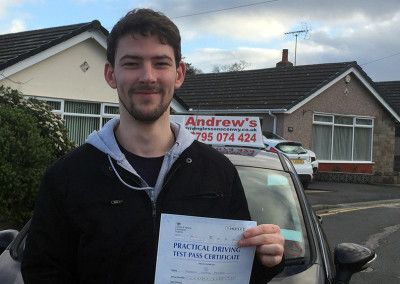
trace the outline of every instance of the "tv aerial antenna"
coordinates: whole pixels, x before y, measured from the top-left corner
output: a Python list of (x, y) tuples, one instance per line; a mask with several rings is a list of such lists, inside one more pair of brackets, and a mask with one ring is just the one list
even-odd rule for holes
[(298, 37), (303, 34), (303, 38), (306, 39), (308, 38), (309, 32), (311, 29), (307, 24), (303, 23), (301, 28), (298, 30), (287, 32), (283, 34), (296, 37), (295, 38), (295, 59), (294, 66), (296, 66), (297, 58), (297, 45)]

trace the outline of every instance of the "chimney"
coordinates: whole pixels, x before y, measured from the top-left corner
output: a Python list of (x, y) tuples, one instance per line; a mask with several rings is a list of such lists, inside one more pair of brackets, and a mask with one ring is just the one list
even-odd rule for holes
[(276, 62), (276, 67), (282, 67), (293, 66), (293, 63), (289, 62), (288, 59), (288, 49), (283, 49), (282, 54), (282, 61), (281, 61), (277, 63)]

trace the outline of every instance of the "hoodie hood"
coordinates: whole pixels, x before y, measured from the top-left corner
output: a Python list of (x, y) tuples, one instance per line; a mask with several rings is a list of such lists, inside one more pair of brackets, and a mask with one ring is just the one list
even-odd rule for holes
[(114, 129), (118, 126), (119, 122), (119, 118), (114, 118), (109, 121), (98, 131), (94, 131), (87, 137), (86, 143), (91, 144), (99, 150), (106, 154), (116, 161), (119, 165), (128, 171), (137, 174), (133, 167), (129, 163), (120, 149), (114, 135)]
[[(128, 161), (120, 149), (114, 135), (114, 129), (119, 125), (119, 118), (114, 118), (105, 124), (101, 130), (92, 132), (87, 138), (86, 143), (91, 144), (117, 162), (121, 167), (141, 178), (133, 167)], [(175, 135), (175, 142), (171, 149), (165, 154), (162, 166), (155, 187), (156, 196), (161, 188), (165, 176), (173, 164), (184, 150), (190, 146), (194, 140), (194, 136), (182, 125), (171, 121), (171, 128)], [(143, 180), (143, 187), (149, 188), (145, 182)], [(118, 177), (119, 177), (118, 173), (115, 171)], [(112, 161), (110, 162), (113, 167)], [(121, 179), (121, 182), (125, 183)]]
[[(86, 143), (91, 144), (99, 150), (108, 155), (113, 159), (121, 166), (132, 173), (133, 168), (128, 162), (119, 147), (117, 142), (115, 138), (114, 129), (118, 126), (119, 122), (119, 118), (113, 118), (104, 125), (101, 130), (97, 131), (93, 131), (87, 138)], [(182, 125), (171, 121), (171, 128), (174, 133), (176, 141), (173, 146), (165, 155), (171, 156), (177, 158), (185, 149), (191, 145), (194, 140), (194, 136)]]

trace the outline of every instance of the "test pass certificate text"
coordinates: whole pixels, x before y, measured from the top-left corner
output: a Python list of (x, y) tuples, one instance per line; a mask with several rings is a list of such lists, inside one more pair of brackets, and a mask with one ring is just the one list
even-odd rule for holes
[(160, 231), (156, 267), (155, 284), (181, 284), (214, 283), (244, 284), (249, 282), (255, 250), (255, 247), (245, 248), (241, 248), (237, 246), (237, 242), (241, 238), (243, 231), (250, 227), (256, 226), (256, 222), (252, 221), (244, 221), (166, 214), (161, 215)]

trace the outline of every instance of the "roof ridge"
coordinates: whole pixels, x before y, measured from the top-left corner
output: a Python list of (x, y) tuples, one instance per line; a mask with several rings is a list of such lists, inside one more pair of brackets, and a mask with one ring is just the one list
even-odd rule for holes
[(94, 20), (90, 22), (88, 22), (80, 23), (68, 25), (59, 26), (55, 27), (41, 28), (30, 30), (23, 31), (19, 32), (12, 33), (0, 34), (0, 39), (1, 37), (12, 36), (19, 36), (25, 34), (39, 32), (50, 31), (68, 28), (71, 28), (75, 26), (78, 28), (79, 27), (85, 26), (91, 24), (95, 22), (99, 22), (98, 20)]
[[(2, 35), (0, 35), (0, 41), (7, 45), (6, 43), (14, 40), (22, 44), (23, 41), (28, 39), (32, 45), (31, 48), (27, 48), (20, 53), (15, 53), (14, 57), (6, 58), (1, 58), (0, 65), (0, 69), (3, 69), (29, 57), (69, 39), (91, 29), (97, 30), (107, 36), (108, 32), (101, 24), (98, 20), (93, 20), (93, 21), (85, 23), (62, 26), (42, 29), (28, 31), (17, 33)], [(41, 42), (37, 40), (41, 38)]]
[(400, 83), (400, 80), (393, 80), (389, 81), (375, 81), (375, 84), (392, 83)]
[[(45, 45), (51, 45), (51, 43), (65, 37), (67, 38), (69, 35), (74, 34), (79, 34), (79, 31), (83, 30), (84, 31), (91, 27), (96, 28), (100, 28), (101, 26), (100, 22), (97, 20), (93, 20), (93, 21), (86, 23), (81, 24), (81, 26), (80, 26), (75, 29), (71, 29), (71, 31), (57, 37), (52, 40), (51, 40), (44, 44)], [(62, 26), (58, 28), (60, 29), (64, 26)], [(75, 25), (70, 25), (70, 27), (71, 27)], [(68, 27), (66, 26), (65, 26), (63, 27)], [(77, 25), (79, 25), (78, 23)]]
[(293, 66), (281, 67), (275, 67), (261, 68), (255, 69), (241, 70), (235, 71), (217, 72), (203, 73), (195, 74), (194, 76), (190, 76), (191, 78), (195, 78), (199, 76), (206, 75), (213, 75), (218, 76), (218, 74), (229, 74), (234, 75), (240, 73), (241, 74), (245, 72), (245, 73), (258, 72), (266, 70), (288, 70), (301, 69), (312, 66), (315, 67), (320, 66), (324, 66), (343, 65), (345, 69), (351, 66), (358, 66), (357, 61), (345, 61), (343, 62), (325, 63), (321, 63), (309, 64)]

